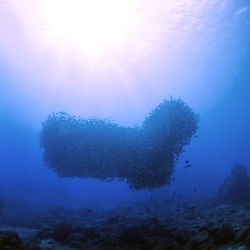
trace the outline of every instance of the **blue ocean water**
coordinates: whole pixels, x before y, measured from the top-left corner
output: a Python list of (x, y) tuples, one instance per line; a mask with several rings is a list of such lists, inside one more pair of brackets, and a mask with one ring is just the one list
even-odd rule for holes
[[(217, 249), (228, 246), (245, 249), (250, 246), (249, 213), (250, 179), (245, 195), (247, 199), (239, 203), (218, 201), (217, 193), (219, 188), (230, 175), (231, 170), (236, 163), (243, 165), (250, 175), (250, 20), (250, 1), (244, 0), (184, 1), (167, 8), (167, 2), (157, 1), (148, 4), (148, 10), (141, 7), (146, 17), (150, 12), (148, 30), (138, 31), (138, 37), (134, 37), (123, 47), (110, 48), (99, 57), (91, 58), (82, 51), (77, 51), (64, 45), (57, 50), (57, 46), (46, 44), (35, 31), (38, 26), (26, 26), (24, 19), (12, 5), (4, 1), (0, 5), (0, 52), (0, 156), (0, 231), (0, 246), (5, 249), (3, 234), (7, 229), (18, 233), (22, 243), (5, 243), (13, 247), (27, 247), (30, 243), (22, 238), (22, 232), (34, 227), (39, 233), (45, 224), (53, 230), (46, 236), (34, 236), (28, 231), (30, 239), (35, 238), (40, 249), (46, 249), (48, 240), (53, 241), (54, 249), (62, 249), (64, 245), (80, 249), (107, 249), (155, 249), (160, 246), (164, 249)], [(117, 155), (120, 150), (107, 152), (107, 159), (118, 159), (119, 166), (113, 165), (111, 177), (125, 176), (120, 182), (116, 177), (108, 182), (93, 177), (101, 175), (100, 172), (94, 174), (93, 166), (89, 166), (88, 178), (82, 178), (77, 169), (87, 165), (76, 163), (74, 175), (62, 178), (50, 168), (52, 160), (46, 165), (44, 161), (44, 149), (39, 146), (40, 135), (43, 129), (42, 124), (52, 112), (64, 112), (86, 119), (93, 117), (102, 120), (108, 119), (122, 127), (134, 128), (140, 126), (149, 113), (165, 100), (172, 100), (180, 98), (199, 116), (198, 129), (193, 135), (189, 145), (185, 146), (174, 166), (169, 183), (152, 189), (132, 190), (127, 182), (127, 175), (139, 180), (141, 174), (127, 170), (122, 156)], [(186, 215), (185, 208), (200, 205), (204, 209), (188, 221), (194, 225), (205, 214), (214, 218), (213, 224), (203, 231), (207, 232), (207, 238), (197, 246), (192, 245), (194, 241), (182, 241), (176, 236), (174, 245), (168, 245), (163, 241), (169, 237), (169, 231), (163, 235), (145, 231), (134, 239), (131, 235), (145, 222), (165, 227), (168, 218), (176, 222), (173, 232), (177, 234)], [(83, 231), (84, 240), (62, 240), (64, 233), (67, 238), (74, 229), (77, 214), (83, 216), (79, 221), (87, 223), (96, 233)], [(219, 227), (231, 223), (234, 240), (218, 240), (211, 230), (217, 226), (216, 234), (226, 229)], [(237, 209), (231, 218), (239, 217), (238, 211), (244, 211), (237, 231), (233, 220), (217, 211)], [(70, 150), (69, 144), (74, 146), (79, 140), (65, 142), (59, 138), (54, 145), (61, 145)], [(90, 137), (90, 145), (101, 144), (96, 129)], [(102, 220), (110, 219), (107, 224), (113, 231), (112, 237), (102, 227)], [(124, 232), (120, 229), (117, 240), (112, 227), (123, 228), (129, 225), (133, 227)], [(67, 168), (65, 151), (63, 151), (59, 167)], [(72, 159), (86, 160), (90, 153), (79, 156), (72, 154)], [(58, 224), (67, 222), (68, 233), (58, 228)], [(127, 136), (134, 146), (139, 140), (132, 134)], [(116, 143), (116, 149), (124, 146), (126, 140), (122, 139)], [(202, 238), (200, 231), (184, 233)], [(51, 220), (38, 217), (43, 213), (55, 218)], [(144, 157), (147, 153), (138, 150), (136, 157)], [(230, 195), (240, 196), (235, 187)], [(165, 131), (160, 130), (157, 138), (165, 136)], [(153, 143), (152, 154), (160, 147)], [(130, 167), (136, 169), (138, 165), (132, 160)], [(117, 174), (118, 169), (126, 169), (125, 173)], [(164, 15), (162, 6), (166, 7), (168, 15)], [(164, 163), (172, 157), (164, 155)], [(124, 221), (121, 221), (112, 215), (123, 217)], [(85, 138), (80, 134), (75, 134), (76, 138)], [(111, 237), (113, 242), (102, 242)], [(183, 209), (183, 214), (178, 217), (179, 211)], [(246, 237), (240, 237), (245, 231)], [(160, 127), (160, 122), (154, 126)], [(76, 241), (80, 244), (70, 244)], [(149, 222), (152, 218), (156, 221)]]

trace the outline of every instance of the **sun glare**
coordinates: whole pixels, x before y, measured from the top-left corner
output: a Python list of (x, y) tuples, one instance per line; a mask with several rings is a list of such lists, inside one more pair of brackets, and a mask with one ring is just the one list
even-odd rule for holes
[(191, 43), (194, 51), (207, 39), (202, 36), (207, 27), (202, 18), (207, 12), (212, 13), (213, 6), (210, 2), (217, 2), (218, 0), (211, 1), (183, 0), (178, 1), (174, 0), (78, 0), (7, 0), (5, 5), (0, 5), (0, 28), (1, 32), (0, 43), (4, 44), (0, 49), (9, 59), (15, 65), (19, 68), (29, 72), (42, 71), (46, 72), (45, 76), (50, 75), (61, 81), (73, 77), (79, 81), (79, 74), (86, 80), (86, 75), (108, 75), (115, 73), (118, 78), (127, 79), (126, 74), (132, 66), (133, 75), (135, 71), (133, 65), (149, 67), (157, 67), (162, 64), (161, 60), (165, 57), (169, 67), (181, 61), (186, 49)]
[(96, 55), (113, 46), (120, 46), (135, 32), (136, 22), (136, 0), (84, 0), (43, 0), (41, 7), (41, 19), (44, 24), (44, 34), (48, 40), (56, 44), (79, 49), (87, 54)]
[[(217, 45), (216, 39), (222, 27), (220, 23), (226, 15), (230, 5), (223, 0), (153, 0), (28, 0), (0, 0), (0, 54), (15, 74), (20, 90), (35, 97), (43, 92), (50, 98), (59, 102), (70, 104), (77, 103), (81, 111), (82, 103), (90, 103), (102, 100), (107, 106), (107, 110), (113, 109), (120, 101), (118, 96), (128, 96), (133, 100), (138, 100), (138, 96), (143, 96), (145, 88), (152, 92), (159, 87), (171, 93), (185, 86), (189, 89), (191, 81), (186, 81), (190, 76), (189, 65), (195, 65), (199, 60), (199, 56), (206, 56), (211, 54)], [(200, 88), (199, 82), (195, 87)], [(200, 71), (196, 74), (200, 77)], [(109, 100), (115, 100), (114, 104)]]

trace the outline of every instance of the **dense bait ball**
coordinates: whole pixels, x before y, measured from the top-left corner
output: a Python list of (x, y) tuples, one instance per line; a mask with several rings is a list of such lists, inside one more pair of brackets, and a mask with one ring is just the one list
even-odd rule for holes
[(149, 113), (141, 125), (132, 128), (120, 126), (108, 120), (103, 120), (95, 118), (84, 118), (73, 116), (64, 112), (52, 113), (42, 125), (42, 131), (40, 135), (40, 144), (44, 151), (44, 159), (46, 166), (54, 171), (61, 177), (65, 177), (96, 178), (101, 180), (110, 181), (114, 179), (123, 180), (127, 181), (132, 189), (138, 190), (147, 188), (150, 189), (162, 186), (169, 183), (171, 175), (173, 174), (175, 164), (183, 150), (184, 146), (189, 144), (192, 137), (197, 132), (199, 117), (180, 99), (172, 99), (170, 100), (165, 100)]

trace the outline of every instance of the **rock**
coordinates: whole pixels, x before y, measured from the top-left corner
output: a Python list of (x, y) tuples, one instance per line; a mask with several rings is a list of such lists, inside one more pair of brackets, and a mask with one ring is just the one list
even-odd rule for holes
[(143, 244), (144, 242), (144, 236), (139, 227), (137, 226), (129, 226), (125, 228), (119, 236), (119, 240), (122, 244), (126, 244), (128, 243), (133, 245), (136, 244)]
[(117, 217), (111, 216), (110, 215), (104, 223), (105, 225), (109, 225), (116, 224), (119, 220), (119, 218)]
[(187, 214), (189, 215), (185, 215), (183, 218), (186, 220), (191, 221), (195, 219), (195, 215), (193, 214)]
[(209, 227), (208, 228), (208, 224), (204, 224), (206, 223), (203, 224), (199, 226), (199, 230), (200, 232), (207, 231), (208, 231)]
[(90, 209), (86, 208), (82, 208), (77, 211), (77, 215), (79, 215), (81, 217), (87, 217), (93, 214), (91, 213), (94, 212)]
[(248, 246), (246, 247), (250, 247), (250, 227), (247, 228), (240, 232), (239, 236), (237, 240), (237, 242), (241, 243), (242, 244)]
[(238, 204), (247, 203), (250, 201), (250, 189), (249, 185), (250, 181), (250, 177), (248, 175), (247, 168), (243, 165), (239, 164), (235, 164), (230, 173), (230, 174), (219, 188), (217, 194), (218, 201), (222, 203), (234, 204)]
[(246, 204), (245, 207), (246, 210), (250, 210), (250, 202)]
[(113, 239), (112, 238), (108, 236), (109, 237), (105, 237), (105, 239), (101, 240), (99, 244), (100, 244), (101, 247), (105, 248), (112, 249), (112, 247), (114, 243), (113, 244)]
[(56, 242), (53, 242), (55, 241), (48, 239), (50, 240), (43, 240), (40, 242), (40, 246), (41, 250), (48, 250), (55, 249), (55, 246)]
[(4, 227), (5, 225), (3, 217), (2, 217), (0, 213), (0, 227)]
[(236, 249), (239, 250), (247, 250), (244, 246), (240, 246)]
[(154, 224), (159, 224), (159, 219), (156, 217), (152, 217), (150, 220), (151, 223)]
[(53, 227), (53, 231), (52, 235), (53, 239), (59, 242), (65, 243), (67, 238), (73, 231), (73, 225), (70, 223), (69, 223), (63, 222), (65, 223), (60, 223), (56, 225)]
[[(158, 249), (165, 249), (178, 250), (182, 250), (186, 249), (181, 246), (177, 244), (175, 240), (170, 238), (171, 239), (168, 239), (165, 241), (164, 242), (160, 248)], [(153, 249), (155, 248), (150, 248)]]
[(248, 235), (248, 236), (245, 240), (245, 245), (250, 248), (250, 235)]
[(247, 228), (242, 231), (240, 233), (237, 241), (241, 243), (245, 241), (250, 234), (250, 228)]
[(235, 234), (231, 225), (229, 224), (224, 224), (220, 229), (216, 229), (210, 230), (208, 231), (209, 235), (213, 238), (215, 244), (219, 245), (226, 244), (227, 244), (235, 240)]
[(184, 232), (180, 231), (177, 231), (177, 232), (173, 234), (173, 236), (176, 242), (181, 245), (185, 245), (189, 240), (189, 233), (182, 231)]
[[(171, 232), (167, 227), (159, 224), (153, 224), (151, 228), (151, 235), (153, 236), (157, 236), (155, 237), (161, 238), (165, 237), (170, 236)], [(149, 234), (148, 236), (150, 236)]]
[(80, 241), (74, 240), (76, 241), (69, 241), (67, 245), (70, 247), (79, 249), (83, 249), (83, 245)]
[(198, 235), (191, 240), (191, 243), (192, 249), (196, 249), (200, 247), (201, 245), (205, 244), (208, 240), (207, 235), (203, 234), (200, 234)]
[[(40, 247), (41, 241), (35, 238), (32, 239), (32, 238), (28, 239), (23, 239), (22, 248), (20, 249), (31, 250), (39, 250), (42, 248)], [(45, 250), (44, 248), (43, 250)]]
[(91, 239), (89, 240), (99, 239), (100, 236), (99, 231), (97, 228), (85, 228), (83, 231), (84, 234), (86, 238)]
[(83, 233), (79, 233), (75, 232), (77, 233), (72, 233), (67, 237), (67, 241), (69, 242), (73, 242), (77, 241), (82, 243), (86, 243), (88, 239), (87, 239)]
[(36, 237), (37, 237), (42, 240), (44, 240), (52, 238), (52, 228), (48, 226), (45, 226), (43, 227), (37, 232)]
[(9, 231), (3, 232), (5, 231), (0, 231), (0, 248), (1, 250), (10, 249), (20, 249), (22, 244), (22, 241), (19, 236), (16, 232)]

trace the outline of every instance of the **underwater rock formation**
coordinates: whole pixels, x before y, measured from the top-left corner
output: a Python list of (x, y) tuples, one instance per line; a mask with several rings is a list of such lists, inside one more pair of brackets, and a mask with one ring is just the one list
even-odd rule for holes
[(233, 168), (231, 170), (230, 174), (219, 188), (217, 193), (217, 197), (218, 199), (221, 203), (236, 204), (250, 202), (250, 178), (248, 175), (247, 168), (243, 165), (239, 164), (235, 164)]
[(132, 128), (120, 126), (109, 120), (103, 120), (95, 118), (84, 118), (73, 116), (64, 112), (52, 113), (42, 125), (42, 131), (40, 135), (40, 144), (44, 151), (44, 161), (46, 166), (54, 171), (61, 177), (97, 178), (101, 180), (110, 181), (116, 178), (121, 181), (125, 179), (132, 189), (137, 190), (147, 188), (151, 189), (162, 186), (168, 183), (173, 172), (175, 164), (183, 150), (184, 146), (189, 144), (192, 137), (197, 132), (199, 119), (196, 113), (180, 99), (175, 100), (171, 98), (171, 100), (165, 100), (160, 104), (146, 117), (141, 126), (136, 126)]

